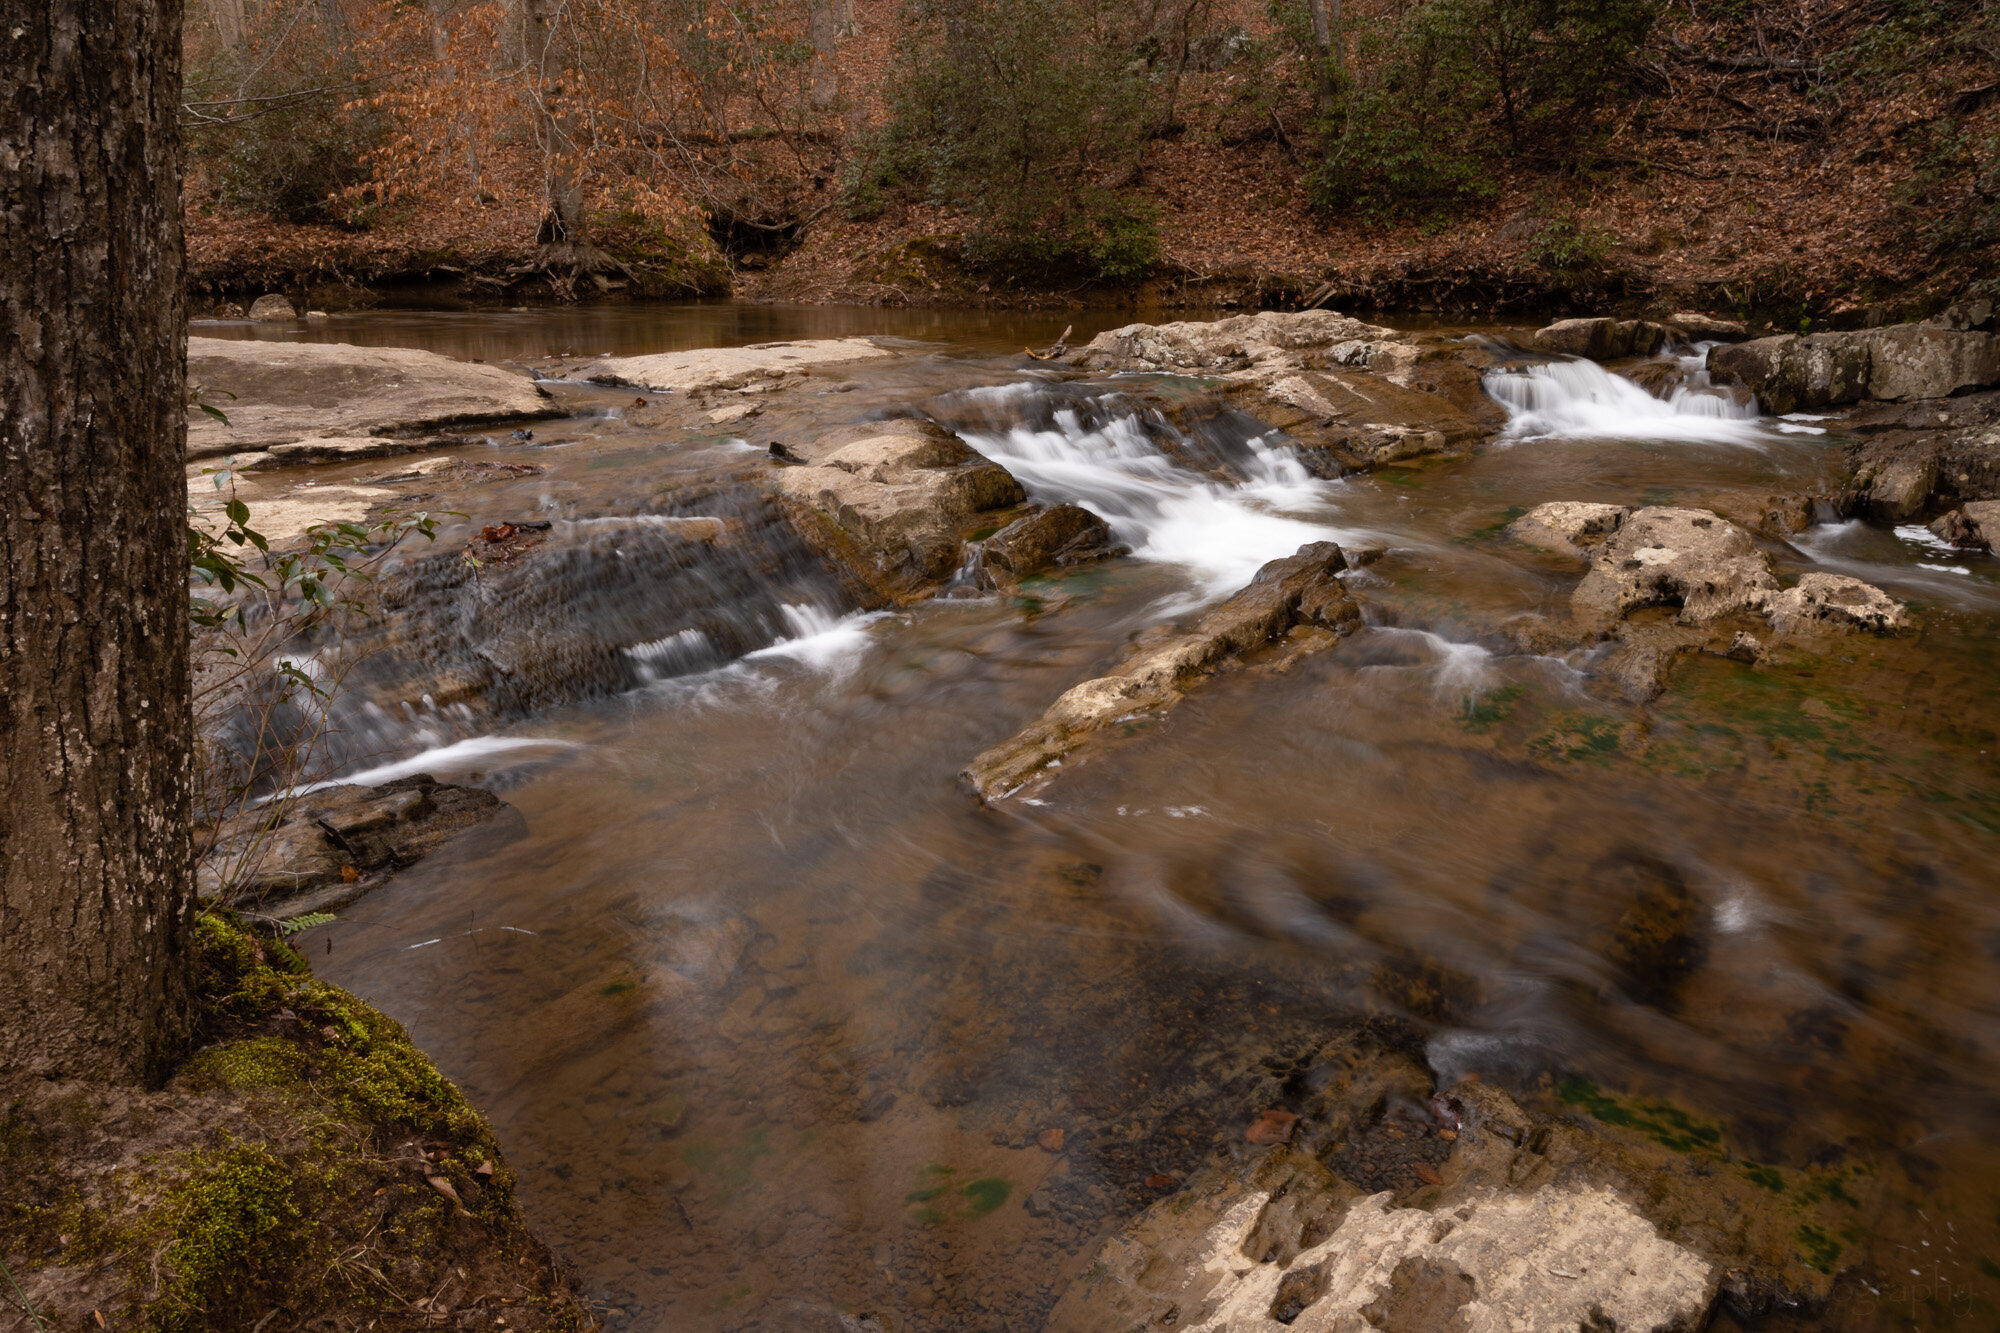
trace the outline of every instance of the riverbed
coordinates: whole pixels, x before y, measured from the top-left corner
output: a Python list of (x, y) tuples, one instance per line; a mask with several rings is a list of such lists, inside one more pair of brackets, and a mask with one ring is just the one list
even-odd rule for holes
[[(498, 521), (586, 522), (709, 477), (751, 451), (868, 415), (913, 410), (949, 425), (1043, 500), (1082, 503), (1132, 552), (998, 596), (973, 588), (893, 612), (854, 610), (833, 579), (787, 571), (781, 592), (734, 602), (738, 647), (631, 631), (634, 680), (595, 697), (488, 718), (380, 704), (348, 769), (491, 784), (523, 817), (431, 857), (303, 938), (317, 971), (389, 1012), (493, 1120), (534, 1228), (577, 1268), (614, 1329), (1034, 1329), (1103, 1238), (1243, 1134), (1251, 1092), (1333, 1026), (1367, 1014), (1416, 1032), (1441, 1083), (1475, 1072), (1532, 1098), (1574, 1078), (1713, 1122), (1738, 1156), (1789, 1168), (1850, 1162), (1859, 1178), (1836, 1307), (1800, 1328), (1990, 1328), (2000, 1299), (2000, 876), (2000, 560), (1944, 550), (1921, 530), (1824, 521), (1780, 544), (1780, 570), (1858, 574), (1916, 610), (1920, 634), (1851, 637), (1759, 666), (1701, 655), (1648, 707), (1606, 702), (1573, 656), (1523, 652), (1508, 625), (1566, 602), (1579, 568), (1506, 540), (1509, 519), (1549, 499), (1706, 506), (1756, 493), (1831, 491), (1839, 438), (1824, 421), (1771, 419), (1713, 396), (1662, 401), (1586, 362), (1522, 367), (1489, 384), (1512, 424), (1474, 453), (1324, 481), (1253, 421), (1214, 426), (1205, 469), (1168, 456), (1136, 392), (1174, 393), (1165, 379), (1061, 377), (1020, 353), (1075, 325), (1074, 342), (1128, 318), (722, 306), (440, 314), (383, 311), (285, 327), (200, 322), (201, 336), (306, 336), (521, 363), (810, 337), (883, 336), (899, 355), (856, 367), (839, 391), (776, 404), (747, 427), (649, 429), (628, 388), (551, 384), (570, 416), (473, 450), (543, 470), (440, 499), (447, 544)], [(959, 768), (1145, 637), (1240, 588), (1261, 564), (1319, 539), (1386, 552), (1351, 578), (1369, 622), (1332, 652), (1224, 675), (1027, 799), (981, 807), (957, 783)], [(598, 633), (645, 621), (643, 579), (586, 611)], [(1673, 947), (1633, 963), (1634, 904), (1665, 911)]]

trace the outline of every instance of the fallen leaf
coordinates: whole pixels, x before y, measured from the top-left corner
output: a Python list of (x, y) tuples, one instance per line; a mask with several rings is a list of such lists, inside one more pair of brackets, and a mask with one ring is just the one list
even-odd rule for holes
[(1427, 1164), (1420, 1162), (1412, 1163), (1412, 1171), (1419, 1179), (1426, 1184), (1435, 1186), (1443, 1183), (1442, 1178), (1436, 1170)]
[(1162, 1173), (1157, 1173), (1148, 1176), (1143, 1183), (1148, 1189), (1159, 1190), (1164, 1190), (1176, 1187), (1179, 1181), (1173, 1176)]
[(106, 1321), (100, 1311), (93, 1309), (92, 1314), (100, 1328), (108, 1327)]
[(484, 1161), (475, 1169), (474, 1174), (484, 1178), (490, 1179), (494, 1172), (493, 1164), (489, 1161)]
[(1266, 1146), (1290, 1142), (1295, 1124), (1299, 1118), (1295, 1113), (1278, 1109), (1271, 1109), (1263, 1112), (1254, 1120), (1246, 1132), (1246, 1137), (1252, 1144)]
[(361, 877), (361, 873), (357, 867), (351, 864), (346, 864), (341, 867), (341, 876), (344, 883), (356, 883)]
[(1037, 1137), (1037, 1142), (1042, 1149), (1051, 1153), (1060, 1153), (1063, 1149), (1065, 1138), (1065, 1131), (1059, 1127), (1054, 1127), (1043, 1130)]
[(426, 1175), (426, 1181), (431, 1187), (444, 1196), (456, 1203), (460, 1202), (460, 1198), (454, 1186), (444, 1177), (436, 1175)]
[(1439, 1137), (1446, 1141), (1456, 1141), (1459, 1136), (1459, 1132), (1454, 1129), (1447, 1129), (1440, 1132)]

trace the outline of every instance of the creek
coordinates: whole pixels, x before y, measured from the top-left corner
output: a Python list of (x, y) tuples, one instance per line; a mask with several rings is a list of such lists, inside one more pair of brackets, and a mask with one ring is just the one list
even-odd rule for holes
[[(602, 594), (525, 604), (511, 632), (618, 646), (587, 699), (522, 697), (503, 717), (412, 705), (358, 672), (349, 771), (492, 784), (523, 818), (464, 837), (303, 938), (318, 972), (393, 1014), (493, 1120), (530, 1218), (620, 1329), (785, 1329), (872, 1311), (891, 1329), (1033, 1329), (1104, 1237), (1244, 1131), (1250, 1087), (1356, 1013), (1414, 1026), (1441, 1080), (1474, 1072), (1523, 1090), (1574, 1077), (1716, 1123), (1740, 1156), (1786, 1167), (1853, 1161), (1873, 1183), (1839, 1242), (1863, 1276), (1813, 1328), (1990, 1328), (2000, 1298), (2000, 764), (2000, 560), (1941, 550), (1922, 529), (1825, 522), (1776, 547), (1780, 570), (1856, 573), (1921, 612), (1921, 636), (1847, 638), (1825, 653), (1760, 669), (1700, 656), (1645, 710), (1588, 692), (1577, 661), (1516, 650), (1507, 623), (1565, 603), (1579, 570), (1502, 539), (1509, 518), (1549, 499), (1708, 506), (1720, 494), (1832, 491), (1839, 436), (1823, 421), (1767, 418), (1692, 379), (1665, 401), (1589, 363), (1525, 364), (1488, 382), (1511, 424), (1474, 454), (1322, 481), (1256, 420), (1228, 415), (1178, 427), (1152, 405), (1182, 390), (1168, 377), (1061, 378), (1018, 354), (1076, 323), (1075, 343), (1126, 318), (700, 306), (335, 317), (309, 335), (516, 361), (858, 334), (887, 335), (902, 355), (856, 367), (843, 391), (776, 400), (748, 434), (646, 428), (625, 389), (551, 385), (572, 415), (480, 456), (534, 461), (544, 472), (438, 496), (446, 547), (491, 522), (607, 523)], [(687, 570), (645, 545), (640, 499), (687, 495), (661, 522), (738, 515), (708, 480), (771, 441), (906, 408), (944, 421), (1043, 500), (1078, 502), (1105, 518), (1131, 557), (1029, 581), (1016, 596), (961, 591), (893, 613), (858, 611), (833, 578), (778, 541), (743, 570)], [(1029, 800), (982, 808), (956, 785), (957, 770), (1157, 627), (1228, 596), (1265, 562), (1318, 539), (1387, 548), (1353, 579), (1369, 622), (1337, 648), (1278, 672), (1232, 671)], [(1675, 942), (1635, 965), (1631, 937), (1659, 928)], [(256, 325), (202, 323), (202, 336), (276, 336)]]

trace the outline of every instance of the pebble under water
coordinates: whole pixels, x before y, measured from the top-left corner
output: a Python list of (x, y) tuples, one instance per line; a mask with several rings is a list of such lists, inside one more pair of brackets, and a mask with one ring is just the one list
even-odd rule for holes
[[(750, 435), (647, 428), (624, 412), (632, 391), (558, 385), (573, 416), (482, 452), (547, 470), (435, 498), (470, 515), (440, 537), (441, 551), (484, 523), (612, 518), (603, 579), (589, 565), (419, 641), (395, 639), (355, 681), (346, 765), (376, 781), (415, 771), (496, 786), (524, 818), (466, 836), (303, 938), (317, 970), (396, 1016), (490, 1118), (518, 1173), (526, 1213), (616, 1329), (1035, 1329), (1104, 1237), (1243, 1136), (1329, 1028), (1367, 1014), (1415, 1034), (1442, 1082), (1471, 1073), (1588, 1110), (1666, 1105), (1786, 1189), (1787, 1170), (1851, 1164), (1852, 1225), (1823, 1241), (1849, 1272), (1824, 1315), (1768, 1328), (1991, 1329), (2000, 1317), (2000, 771), (2000, 560), (1938, 550), (1922, 529), (1823, 523), (1776, 550), (1781, 570), (1856, 573), (1920, 611), (1921, 636), (1859, 637), (1761, 669), (1701, 656), (1644, 709), (1586, 691), (1578, 660), (1521, 654), (1502, 631), (1509, 618), (1565, 603), (1579, 570), (1503, 539), (1509, 518), (1548, 499), (1708, 505), (1729, 494), (1828, 490), (1839, 438), (1825, 422), (1767, 419), (1695, 383), (1664, 402), (1586, 362), (1523, 367), (1488, 384), (1512, 424), (1476, 453), (1325, 482), (1248, 417), (1185, 434), (1149, 405), (1177, 388), (1133, 377), (1059, 383), (1017, 353), (1075, 318), (949, 316), (699, 308), (339, 317), (326, 336), (512, 359), (856, 333), (898, 334), (902, 357), (857, 368), (845, 391), (774, 402)], [(953, 595), (893, 613), (863, 613), (777, 537), (741, 570), (690, 570), (631, 524), (638, 498), (682, 494), (681, 518), (731, 517), (717, 476), (772, 440), (903, 408), (934, 415), (1017, 476), (1035, 499), (1079, 502), (1107, 519), (1131, 557), (1029, 582), (1018, 596)], [(1288, 666), (1230, 671), (1026, 800), (981, 809), (955, 783), (958, 769), (1154, 628), (1228, 595), (1269, 559), (1322, 539), (1388, 548), (1353, 580), (1370, 622), (1337, 648)], [(516, 632), (617, 646), (580, 697), (524, 693), (489, 714), (406, 698), (403, 672), (483, 653)], [(1393, 1188), (1429, 1151), (1388, 1141), (1354, 1145), (1356, 1177)], [(466, 614), (440, 573), (436, 606)]]

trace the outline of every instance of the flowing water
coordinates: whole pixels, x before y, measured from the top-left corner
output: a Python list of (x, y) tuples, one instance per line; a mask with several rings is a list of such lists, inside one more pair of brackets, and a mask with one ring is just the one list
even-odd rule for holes
[[(502, 630), (610, 644), (582, 696), (528, 693), (496, 712), (412, 704), (365, 680), (353, 767), (375, 781), (414, 771), (498, 785), (521, 813), (408, 870), (306, 940), (318, 969), (394, 1014), (490, 1116), (519, 1173), (525, 1209), (620, 1329), (791, 1329), (869, 1311), (899, 1329), (1033, 1329), (1104, 1235), (1240, 1136), (1275, 1077), (1332, 1025), (1364, 1011), (1414, 1024), (1441, 1079), (1476, 1072), (1532, 1094), (1553, 1074), (1675, 1103), (1721, 1126), (1732, 1152), (1785, 1168), (1852, 1161), (1870, 1181), (1838, 1243), (1858, 1269), (1818, 1328), (1992, 1328), (2000, 1301), (2000, 875), (1998, 562), (1939, 550), (1922, 531), (1829, 522), (1773, 548), (1782, 570), (1854, 572), (1922, 609), (1921, 638), (1855, 638), (1760, 669), (1701, 657), (1647, 710), (1608, 704), (1585, 688), (1584, 660), (1519, 653), (1508, 626), (1564, 604), (1578, 570), (1506, 542), (1498, 530), (1518, 510), (1551, 499), (1697, 504), (1829, 487), (1838, 437), (1811, 421), (1772, 421), (1692, 376), (1666, 401), (1586, 363), (1524, 364), (1489, 383), (1511, 425), (1475, 456), (1318, 481), (1248, 417), (1181, 429), (1151, 406), (1193, 386), (1141, 377), (1063, 383), (1013, 352), (1069, 321), (889, 323), (887, 313), (695, 309), (340, 318), (327, 335), (513, 358), (869, 331), (906, 336), (906, 357), (857, 371), (860, 388), (771, 406), (749, 446), (908, 406), (951, 424), (1042, 499), (1081, 502), (1107, 519), (1133, 558), (1029, 583), (1019, 596), (965, 595), (871, 616), (775, 543), (763, 582), (689, 571), (648, 545), (638, 497), (691, 496), (667, 517), (702, 517), (732, 492), (681, 488), (744, 463), (746, 439), (647, 429), (618, 414), (630, 391), (559, 389), (577, 415), (491, 456), (532, 458), (546, 473), (445, 498), (481, 522), (605, 520), (613, 550), (530, 598)], [(1371, 604), (1365, 629), (1289, 669), (1226, 672), (1168, 716), (1023, 801), (981, 810), (954, 783), (958, 768), (1155, 628), (1224, 597), (1269, 559), (1321, 538), (1388, 548), (1353, 583)], [(1671, 966), (1636, 969), (1617, 941), (1635, 901), (1672, 903), (1686, 947)]]

